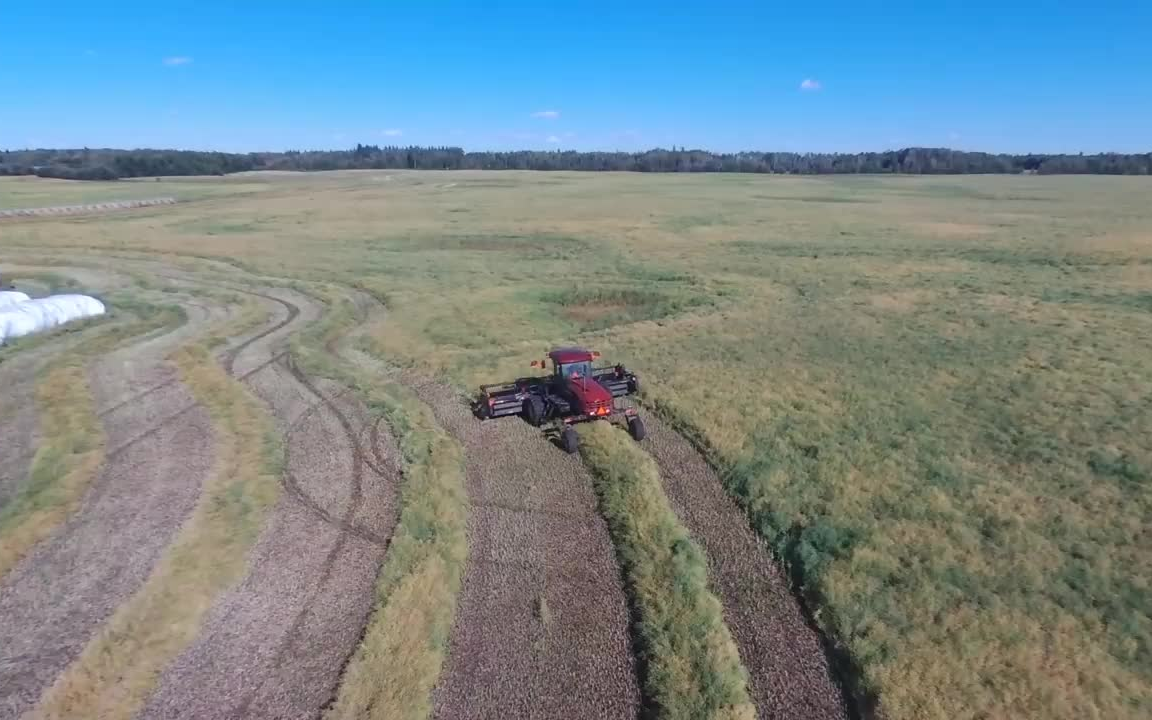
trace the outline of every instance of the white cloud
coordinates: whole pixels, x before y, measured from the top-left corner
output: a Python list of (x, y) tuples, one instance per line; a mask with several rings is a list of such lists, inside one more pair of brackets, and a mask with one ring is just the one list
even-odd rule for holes
[(393, 129), (386, 129), (381, 131), (381, 135), (388, 137), (398, 137), (403, 135), (403, 131), (400, 129), (391, 128)]
[(553, 144), (557, 144), (560, 142), (560, 138), (555, 135), (550, 135), (546, 138), (546, 142)]
[(193, 63), (193, 58), (186, 56), (171, 56), (163, 59), (163, 64), (170, 67), (187, 65)]
[(821, 82), (815, 79), (810, 78), (806, 78), (799, 85), (800, 89), (804, 91), (819, 91), (823, 88)]
[(531, 117), (535, 118), (552, 120), (560, 118), (560, 112), (555, 110), (544, 110), (531, 113)]

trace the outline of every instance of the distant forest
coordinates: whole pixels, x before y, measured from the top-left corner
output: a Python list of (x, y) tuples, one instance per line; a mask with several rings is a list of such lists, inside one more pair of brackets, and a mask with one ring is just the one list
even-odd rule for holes
[(383, 147), (359, 144), (350, 150), (235, 153), (166, 150), (52, 149), (0, 151), (0, 175), (23, 175), (84, 180), (111, 180), (135, 177), (193, 175), (218, 175), (255, 170), (319, 171), (349, 169), (415, 169), (438, 170), (485, 169), (669, 172), (726, 172), (804, 174), (965, 174), (969, 173), (1108, 174), (1152, 175), (1152, 154), (1039, 154), (1017, 155), (957, 151), (943, 148), (910, 148), (882, 152), (844, 153), (743, 152), (715, 153), (701, 150), (655, 149), (641, 152), (499, 151), (468, 152), (456, 147)]

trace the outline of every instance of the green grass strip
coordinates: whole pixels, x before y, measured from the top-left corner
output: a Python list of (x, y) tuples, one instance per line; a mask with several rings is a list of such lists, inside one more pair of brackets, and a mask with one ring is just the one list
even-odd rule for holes
[(582, 455), (594, 474), (595, 488), (625, 575), (626, 587), (638, 616), (639, 649), (646, 668), (645, 693), (658, 710), (659, 717), (670, 720), (734, 718), (755, 718), (755, 710), (747, 691), (747, 675), (723, 618), (721, 605), (708, 588), (707, 564), (703, 552), (680, 523), (665, 496), (655, 462), (623, 432), (606, 423), (590, 423), (580, 428)]
[(28, 480), (0, 511), (0, 578), (21, 560), (34, 545), (47, 537), (79, 507), (83, 493), (101, 465), (104, 453), (104, 438), (82, 363), (68, 363), (54, 367), (43, 373), (37, 383), (36, 398), (41, 411), (41, 428), (43, 440), (33, 460)]

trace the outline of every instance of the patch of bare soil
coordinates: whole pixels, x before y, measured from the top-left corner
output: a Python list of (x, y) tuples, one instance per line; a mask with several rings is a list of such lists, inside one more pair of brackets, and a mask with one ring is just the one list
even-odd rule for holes
[(540, 431), (513, 417), (483, 423), (473, 418), (466, 404), (445, 386), (407, 378), (408, 383), (465, 450), (467, 489), (471, 505), (468, 525), (469, 553), (458, 609), (441, 678), (433, 698), (435, 718), (635, 718), (640, 700), (630, 639), (628, 610), (616, 560), (605, 522), (598, 513), (590, 475), (579, 460), (550, 445)]
[[(75, 515), (20, 562), (0, 583), (0, 717), (17, 716), (32, 706), (55, 677), (79, 654), (95, 631), (144, 581), (171, 538), (194, 508), (201, 486), (214, 468), (212, 427), (208, 413), (197, 405), (163, 358), (209, 317), (195, 308), (189, 308), (190, 324), (101, 358), (90, 367), (90, 379), (106, 438), (106, 460)], [(159, 386), (144, 403), (130, 401), (137, 392)]]
[(319, 307), (304, 297), (286, 290), (259, 291), (282, 308), (268, 327), (224, 356), (225, 365), (271, 408), (285, 440), (284, 491), (250, 555), (243, 582), (216, 601), (196, 641), (165, 670), (141, 718), (262, 717), (313, 717), (331, 701), (347, 659), (353, 654), (373, 606), (375, 580), (397, 517), (398, 451), (386, 427), (372, 420), (366, 408), (336, 385), (308, 378), (284, 358), (282, 340), (319, 315)]
[(842, 719), (847, 716), (841, 688), (833, 677), (818, 633), (808, 624), (786, 578), (763, 540), (750, 528), (746, 516), (728, 495), (717, 475), (689, 442), (654, 416), (645, 416), (648, 434), (643, 446), (657, 461), (667, 495), (675, 511), (708, 556), (710, 584), (724, 606), (724, 617), (750, 676), (749, 689), (760, 718)]
[(565, 306), (562, 313), (567, 318), (580, 322), (593, 322), (607, 317), (625, 312), (629, 309), (628, 305), (621, 303), (614, 303), (604, 302), (602, 303), (590, 303)]

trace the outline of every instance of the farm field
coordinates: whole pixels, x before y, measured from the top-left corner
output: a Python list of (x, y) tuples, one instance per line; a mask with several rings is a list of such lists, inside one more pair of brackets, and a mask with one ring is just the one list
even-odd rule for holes
[[(1152, 712), (1152, 185), (1140, 177), (843, 177), (592, 173), (348, 171), (82, 184), (26, 178), (0, 178), (0, 209), (170, 196), (181, 203), (98, 216), (0, 220), (0, 277), (35, 295), (64, 288), (100, 295), (112, 309), (108, 319), (0, 348), (0, 717), (224, 717), (627, 717), (1144, 718)], [(569, 457), (518, 418), (479, 423), (461, 397), (480, 384), (525, 376), (550, 346), (584, 344), (642, 375), (640, 407), (651, 432), (641, 444), (599, 426), (582, 431), (582, 456)]]

